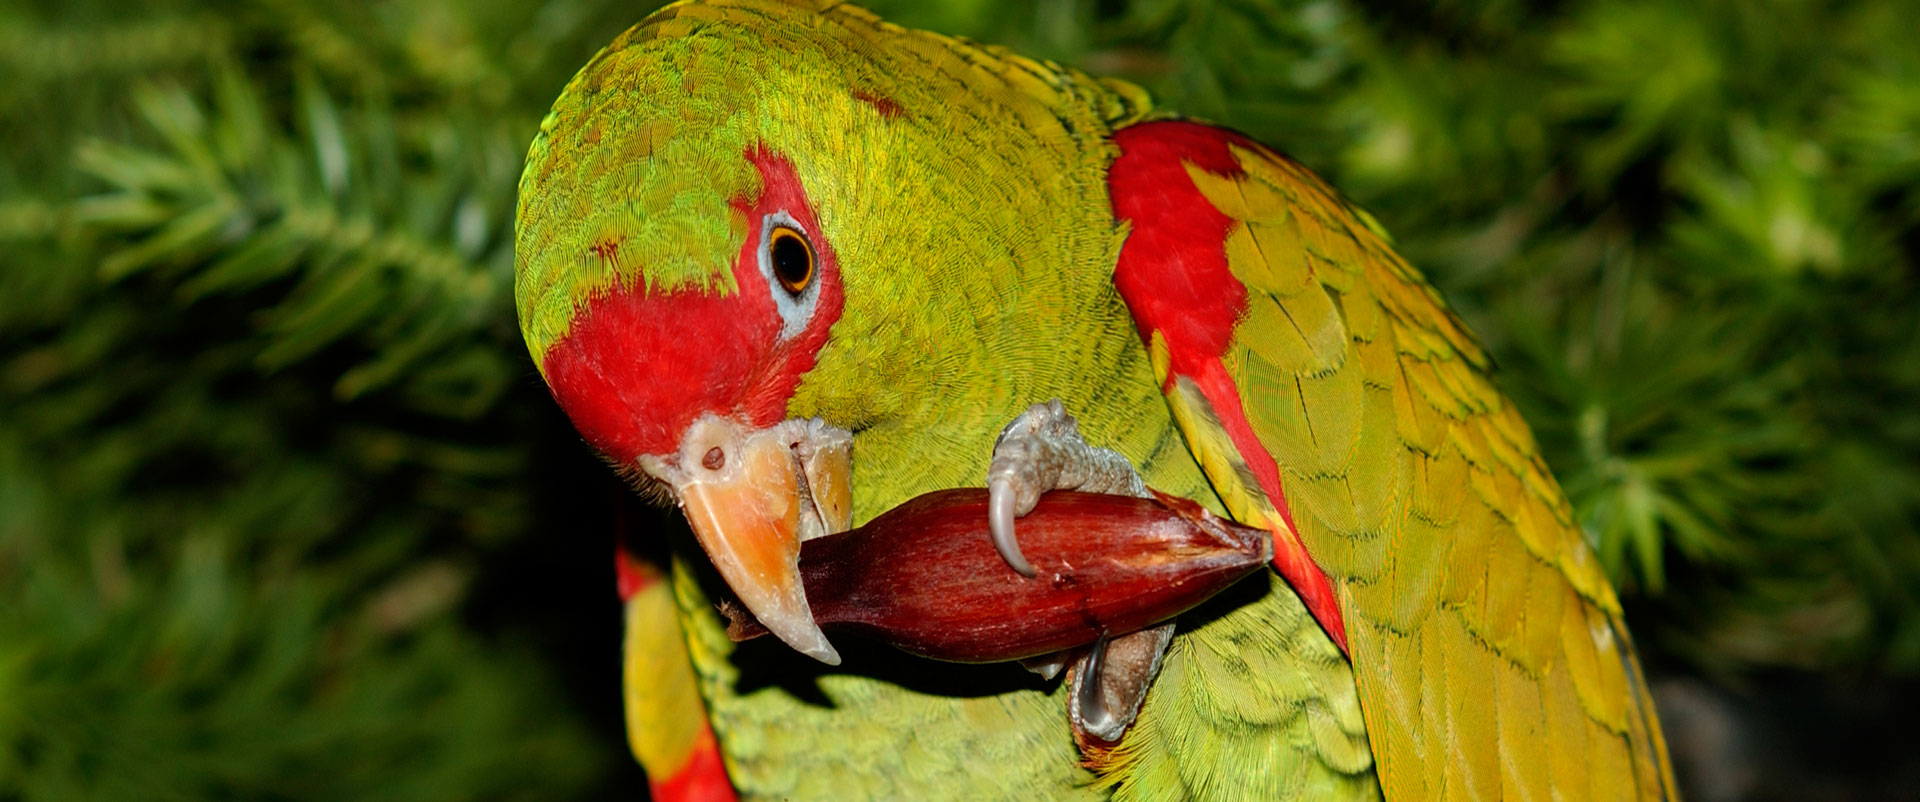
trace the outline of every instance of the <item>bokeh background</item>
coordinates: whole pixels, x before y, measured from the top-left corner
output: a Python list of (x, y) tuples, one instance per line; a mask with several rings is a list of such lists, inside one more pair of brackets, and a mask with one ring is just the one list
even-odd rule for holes
[[(0, 801), (643, 799), (620, 729), (612, 544), (618, 520), (648, 536), (672, 524), (620, 514), (624, 492), (582, 447), (546, 396), (516, 335), (509, 301), (515, 180), (536, 123), (573, 70), (655, 4), (593, 0), (15, 1), (0, 5)], [(1141, 82), (1172, 108), (1244, 129), (1319, 170), (1383, 221), (1489, 346), (1628, 605), (1693, 799), (1920, 799), (1920, 535), (1920, 56), (1920, 2), (1198, 0), (875, 1), (887, 16)]]

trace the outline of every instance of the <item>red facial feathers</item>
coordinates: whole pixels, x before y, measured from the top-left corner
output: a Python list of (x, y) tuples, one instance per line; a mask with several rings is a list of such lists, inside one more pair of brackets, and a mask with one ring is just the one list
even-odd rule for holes
[[(786, 158), (760, 147), (744, 154), (762, 176), (758, 197), (735, 199), (733, 206), (746, 217), (748, 233), (731, 270), (738, 290), (732, 294), (693, 288), (650, 294), (641, 281), (618, 285), (580, 305), (567, 335), (550, 346), (542, 365), (552, 393), (586, 441), (621, 464), (643, 454), (663, 454), (674, 450), (684, 429), (704, 412), (737, 417), (753, 425), (769, 425), (786, 417), (786, 406), (802, 375), (810, 369), (844, 303), (837, 264), (792, 166)], [(785, 343), (777, 340), (783, 324), (769, 292), (784, 292), (768, 285), (757, 265), (762, 217), (784, 210), (809, 233), (818, 263), (819, 301), (804, 329)], [(608, 244), (600, 244), (589, 250), (599, 255)]]
[(1167, 380), (1170, 386), (1176, 377), (1188, 377), (1211, 405), (1235, 447), (1289, 531), (1276, 531), (1274, 565), (1340, 648), (1346, 650), (1346, 632), (1329, 581), (1291, 533), (1296, 532), (1276, 462), (1251, 429), (1239, 391), (1221, 361), (1246, 310), (1246, 288), (1230, 271), (1224, 243), (1236, 222), (1217, 210), (1191, 181), (1187, 164), (1223, 177), (1245, 175), (1230, 147), (1259, 151), (1259, 146), (1235, 132), (1191, 122), (1161, 121), (1133, 125), (1114, 133), (1121, 155), (1108, 172), (1115, 216), (1133, 226), (1118, 259), (1114, 280), (1144, 339), (1158, 331), (1167, 346), (1170, 365)]

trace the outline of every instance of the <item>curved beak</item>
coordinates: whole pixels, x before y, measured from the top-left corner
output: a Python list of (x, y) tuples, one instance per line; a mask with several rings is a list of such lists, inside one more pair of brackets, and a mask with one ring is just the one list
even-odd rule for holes
[(847, 530), (851, 519), (850, 466), (851, 435), (817, 420), (790, 420), (756, 430), (729, 419), (707, 414), (687, 428), (675, 455), (639, 457), (639, 465), (646, 473), (669, 486), (712, 563), (743, 604), (773, 634), (797, 650), (833, 666), (841, 660), (813, 618), (798, 567), (800, 544), (805, 540)]

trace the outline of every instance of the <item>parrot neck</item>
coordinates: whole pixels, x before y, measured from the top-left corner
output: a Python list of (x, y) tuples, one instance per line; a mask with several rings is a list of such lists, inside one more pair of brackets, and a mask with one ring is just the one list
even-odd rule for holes
[[(1097, 311), (1067, 319), (1037, 320), (1027, 313), (1007, 313), (980, 320), (965, 355), (969, 369), (954, 369), (951, 351), (936, 360), (877, 373), (892, 385), (886, 395), (895, 405), (866, 426), (854, 426), (855, 525), (922, 493), (945, 488), (983, 486), (992, 450), (1002, 428), (1033, 404), (1060, 398), (1090, 444), (1114, 449), (1129, 459), (1150, 486), (1203, 501), (1216, 512), (1223, 511), (1193, 458), (1184, 447), (1141, 342), (1126, 311), (1112, 292), (1096, 293), (1088, 303)], [(1030, 310), (1050, 306), (1028, 303), (1001, 307)]]

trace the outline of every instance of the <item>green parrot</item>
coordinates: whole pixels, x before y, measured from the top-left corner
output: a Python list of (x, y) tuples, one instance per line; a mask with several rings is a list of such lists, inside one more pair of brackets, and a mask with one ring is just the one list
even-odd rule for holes
[[(1518, 412), (1491, 384), (1486, 354), (1374, 222), (1300, 165), (1243, 135), (1162, 111), (1138, 87), (969, 42), (897, 27), (844, 3), (717, 0), (670, 5), (626, 32), (579, 70), (540, 127), (519, 185), (515, 291), (522, 333), (543, 378), (586, 442), (644, 491), (683, 509), (700, 548), (678, 548), (668, 577), (623, 558), (629, 728), (659, 799), (1663, 799), (1676, 795), (1662, 735), (1616, 599)], [(1044, 490), (1163, 491), (1272, 534), (1273, 571), (1260, 573), (1169, 625), (1101, 642), (1059, 683), (1005, 665), (957, 666), (829, 641), (810, 617), (796, 566), (800, 541), (862, 523), (929, 490), (986, 485), (993, 491), (992, 538), (1011, 572), (1034, 573), (1019, 546), (1018, 519)], [(731, 643), (714, 605), (721, 581), (783, 642)]]

